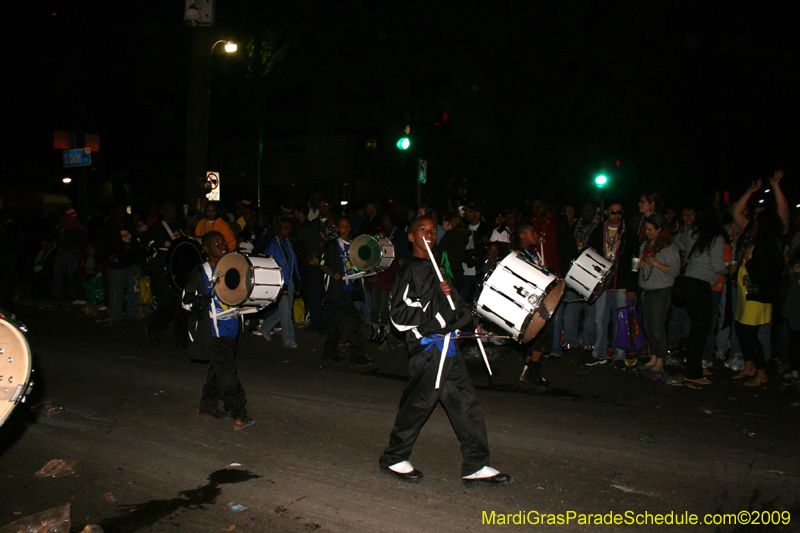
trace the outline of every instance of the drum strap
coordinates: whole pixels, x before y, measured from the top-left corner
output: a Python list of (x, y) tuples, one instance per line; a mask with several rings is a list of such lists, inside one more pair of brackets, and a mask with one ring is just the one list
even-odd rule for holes
[[(214, 303), (214, 296), (209, 304), (210, 306), (209, 315), (211, 316), (214, 328), (218, 337), (219, 335), (219, 331), (217, 318), (216, 306)], [(207, 278), (211, 284), (213, 289), (214, 280), (214, 276), (209, 263), (205, 262), (202, 266)]]

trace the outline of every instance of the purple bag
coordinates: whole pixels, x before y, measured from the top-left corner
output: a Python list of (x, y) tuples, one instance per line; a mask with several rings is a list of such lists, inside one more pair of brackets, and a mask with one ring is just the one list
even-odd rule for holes
[(641, 309), (637, 306), (628, 306), (618, 310), (618, 320), (616, 336), (614, 343), (614, 347), (630, 352), (638, 351), (645, 346), (645, 342)]

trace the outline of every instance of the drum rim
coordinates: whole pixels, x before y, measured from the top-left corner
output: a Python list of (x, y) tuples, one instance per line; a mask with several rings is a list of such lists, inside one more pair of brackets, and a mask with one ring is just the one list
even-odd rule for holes
[[(239, 256), (245, 259), (246, 262), (249, 267), (250, 289), (241, 301), (234, 304), (224, 301), (220, 296), (218, 291), (216, 291), (217, 297), (222, 303), (231, 307), (237, 307), (244, 303), (250, 297), (255, 286), (254, 273), (254, 267), (248, 256), (235, 252), (228, 252), (220, 259), (220, 263), (227, 257), (232, 255)], [(220, 266), (218, 261), (215, 271)], [(243, 280), (247, 278), (242, 275)]]
[[(4, 316), (0, 316), (0, 327), (6, 327), (13, 332), (14, 336), (20, 341), (25, 356), (24, 381), (10, 385), (15, 389), (22, 387), (23, 395), (29, 385), (32, 372), (32, 366), (33, 360), (30, 346), (25, 335), (19, 328), (14, 320)], [(20, 402), (2, 402), (12, 404), (5, 414), (0, 414), (0, 427), (8, 419), (16, 406)]]
[(170, 245), (166, 251), (166, 256), (165, 273), (167, 277), (167, 281), (168, 285), (173, 292), (180, 296), (183, 292), (185, 288), (178, 285), (173, 278), (170, 266), (172, 258), (179, 245), (186, 243), (190, 243), (198, 252), (201, 261), (197, 264), (202, 264), (204, 260), (202, 249), (195, 239), (187, 236), (183, 236), (171, 241)]

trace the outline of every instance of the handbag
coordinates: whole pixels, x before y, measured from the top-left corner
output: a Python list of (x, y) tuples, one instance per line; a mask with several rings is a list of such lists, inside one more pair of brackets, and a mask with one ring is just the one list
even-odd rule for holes
[(697, 243), (696, 241), (680, 268), (679, 274), (676, 279), (672, 288), (671, 295), (671, 304), (676, 307), (681, 308), (686, 308), (686, 302), (684, 284), (685, 273), (687, 266), (689, 257), (691, 257)]
[(617, 311), (618, 315), (617, 330), (614, 342), (614, 347), (630, 352), (635, 352), (641, 350), (645, 345), (645, 341), (642, 320), (642, 311), (638, 305), (623, 307)]

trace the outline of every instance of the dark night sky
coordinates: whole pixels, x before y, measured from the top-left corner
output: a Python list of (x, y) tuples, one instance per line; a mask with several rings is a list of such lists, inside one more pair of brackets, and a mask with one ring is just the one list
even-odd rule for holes
[[(447, 152), (451, 169), (493, 167), (492, 181), (503, 179), (510, 190), (543, 180), (561, 182), (555, 191), (572, 190), (601, 158), (621, 158), (630, 188), (655, 188), (677, 199), (725, 186), (737, 195), (750, 181), (783, 167), (787, 191), (800, 191), (800, 157), (798, 153), (798, 57), (792, 3), (737, 8), (722, 2), (552, 2), (519, 10), (516, 6), (473, 2), (434, 6), (411, 2), (354, 2), (345, 7), (311, 8), (302, 3), (283, 8), (274, 2), (217, 0), (217, 36), (244, 42), (259, 30), (288, 45), (285, 57), (260, 83), (267, 136), (298, 130), (291, 120), (305, 109), (308, 134), (342, 125), (333, 107), (341, 106), (349, 90), (375, 114), (374, 125), (400, 124), (420, 101), (450, 101), (453, 139), (468, 149)], [(183, 3), (176, 0), (128, 5), (83, 0), (26, 3), (13, 24), (6, 46), (8, 99), (7, 146), (14, 154), (3, 181), (16, 188), (58, 190), (59, 153), (51, 148), (52, 131), (81, 129), (102, 135), (101, 173), (123, 176), (144, 191), (169, 183), (170, 194), (179, 194), (184, 179), (188, 75), (192, 29), (182, 26)], [(245, 55), (234, 61), (215, 63), (211, 141), (245, 140), (253, 135), (252, 114), (253, 84), (248, 80)], [(336, 92), (329, 103), (324, 96), (328, 87)]]

